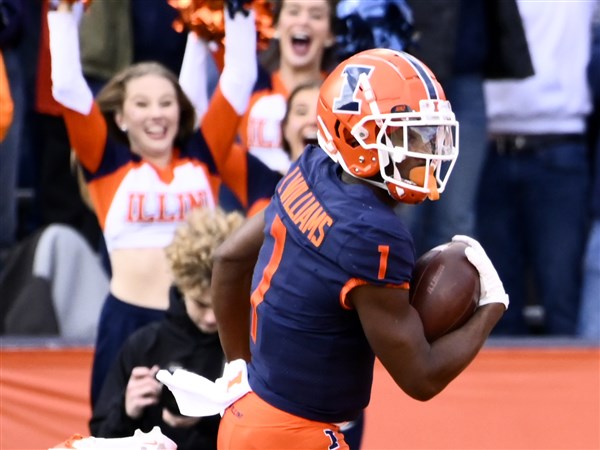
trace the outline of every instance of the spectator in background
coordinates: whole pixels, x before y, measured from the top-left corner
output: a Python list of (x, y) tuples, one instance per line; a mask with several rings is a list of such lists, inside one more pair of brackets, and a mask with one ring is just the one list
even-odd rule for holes
[[(79, 35), (82, 69), (87, 82), (94, 95), (117, 73), (134, 63), (145, 61), (159, 62), (176, 74), (180, 73), (186, 48), (186, 34), (174, 31), (173, 22), (179, 13), (166, 1), (122, 0), (118, 1), (92, 1), (86, 9), (79, 27)], [(100, 249), (107, 269), (110, 273), (110, 262), (106, 252), (105, 242), (101, 241)], [(75, 165), (79, 169), (75, 155), (72, 155)], [(197, 77), (204, 74), (196, 74)]]
[(261, 72), (247, 111), (240, 127), (240, 136), (242, 144), (269, 167), (282, 173), (286, 172), (290, 163), (289, 157), (282, 148), (281, 133), (281, 121), (285, 113), (286, 100), (289, 94), (297, 85), (311, 81), (322, 80), (335, 63), (335, 38), (336, 8), (337, 0), (315, 0), (308, 2), (300, 0), (283, 0), (274, 4), (273, 18), (275, 29), (275, 36), (266, 50), (260, 55), (261, 67), (266, 73)]
[(133, 63), (148, 61), (158, 61), (177, 75), (180, 71), (186, 46), (186, 34), (175, 31), (172, 24), (178, 16), (178, 11), (169, 5), (167, 0), (156, 1), (140, 0), (119, 0), (118, 2), (104, 1), (92, 1), (81, 22), (80, 29), (80, 43), (83, 72), (93, 92), (97, 93), (106, 82), (118, 72)]
[(460, 124), (460, 155), (454, 168), (454, 174), (444, 193), (442, 201), (428, 203), (418, 207), (404, 206), (398, 211), (409, 223), (414, 236), (418, 256), (441, 243), (447, 242), (456, 234), (474, 235), (476, 216), (476, 196), (486, 152), (487, 129), (483, 80), (521, 78), (532, 75), (533, 71), (525, 37), (515, 0), (407, 0), (412, 9), (415, 28), (418, 38), (408, 50), (429, 65), (439, 78)]
[(551, 335), (573, 336), (576, 331), (581, 291), (582, 264), (589, 217), (589, 164), (585, 134), (587, 117), (591, 110), (590, 91), (587, 76), (587, 67), (590, 59), (591, 25), (595, 5), (591, 2), (532, 2), (519, 0), (518, 5), (536, 75), (519, 81), (488, 81), (485, 87), (488, 123), (491, 140), (487, 154), (479, 192), (478, 209), (478, 235), (500, 275), (511, 298), (512, 307), (495, 328), (494, 334), (521, 335), (531, 332), (523, 313), (530, 302), (539, 305), (545, 310), (540, 332)]
[(40, 35), (36, 81), (35, 115), (33, 143), (35, 150), (33, 154), (37, 171), (35, 189), (36, 203), (39, 208), (39, 227), (55, 223), (68, 224), (80, 232), (95, 250), (99, 247), (101, 232), (96, 216), (89, 209), (81, 198), (76, 173), (72, 170), (71, 159), (71, 147), (61, 106), (53, 97), (52, 92), (51, 69), (48, 26), (46, 17), (51, 0), (43, 0), (40, 22)]
[[(337, 0), (315, 0), (310, 2), (299, 0), (283, 0), (273, 3), (273, 18), (275, 33), (267, 48), (260, 53), (259, 76), (247, 111), (239, 128), (241, 147), (257, 158), (270, 169), (282, 175), (287, 171), (290, 163), (290, 157), (282, 147), (281, 122), (286, 112), (286, 100), (295, 87), (301, 84), (313, 81), (321, 81), (335, 64), (336, 60), (335, 46), (336, 10)], [(226, 210), (244, 210), (228, 188), (223, 188), (220, 194), (220, 202)]]
[(337, 6), (338, 28), (336, 32), (337, 51), (339, 58), (345, 59), (361, 51), (373, 48), (387, 48), (399, 51), (406, 51), (414, 45), (415, 38), (412, 11), (406, 0), (341, 0)]
[(7, 257), (0, 278), (0, 334), (30, 336), (58, 336), (91, 344), (96, 338), (98, 320), (103, 303), (109, 289), (109, 278), (100, 262), (97, 254), (81, 234), (68, 225), (54, 224), (39, 229), (20, 241), (12, 248)]
[(175, 73), (179, 72), (183, 60), (186, 42), (186, 34), (175, 31), (172, 25), (173, 21), (178, 17), (178, 11), (169, 5), (167, 1), (153, 1), (150, 8), (148, 0), (129, 0), (131, 4), (131, 13), (133, 36), (133, 62), (158, 61)]
[(227, 171), (226, 161), (234, 140), (239, 121), (246, 108), (256, 77), (256, 35), (254, 17), (238, 11), (233, 19), (226, 15), (226, 41), (225, 64), (218, 87), (198, 129), (193, 105), (183, 91), (175, 75), (159, 63), (142, 63), (130, 66), (113, 77), (100, 92), (95, 102), (81, 71), (78, 47), (77, 23), (69, 3), (63, 0), (56, 11), (49, 12), (53, 91), (55, 97), (62, 105), (72, 146), (82, 166), (95, 210), (102, 227), (112, 269), (111, 290), (104, 304), (99, 323), (92, 374), (92, 406), (96, 400), (105, 377), (125, 339), (139, 327), (162, 318), (168, 305), (168, 291), (172, 281), (164, 251), (187, 212), (194, 207), (216, 208), (219, 185), (223, 179), (235, 191), (239, 182), (232, 171)]
[[(82, 18), (79, 27), (80, 56), (83, 73), (92, 92), (96, 95), (110, 78), (133, 63), (133, 37), (135, 30), (132, 24), (131, 0), (122, 0), (118, 2), (94, 1), (90, 4)], [(166, 2), (146, 2), (146, 9), (151, 10), (156, 7), (166, 5)], [(162, 34), (156, 33), (156, 38), (161, 38)], [(178, 67), (173, 73), (179, 73)]]
[(308, 145), (317, 143), (317, 107), (319, 91), (321, 84), (319, 80), (298, 85), (290, 94), (286, 103), (286, 110), (281, 123), (282, 145), (292, 162), (297, 160)]
[(578, 326), (578, 335), (600, 344), (600, 2), (597, 3), (593, 26), (592, 49), (590, 63), (588, 67), (588, 77), (592, 90), (594, 105), (594, 112), (588, 123), (588, 130), (591, 148), (591, 158), (594, 164), (592, 171), (593, 177), (591, 195), (587, 196), (591, 201), (591, 220), (584, 261), (582, 295)]
[[(19, 47), (27, 35), (24, 33), (25, 25), (23, 6), (20, 0), (5, 0), (0, 3), (0, 50), (2, 54), (4, 68), (8, 85), (1, 87), (3, 96), (8, 95), (14, 107), (11, 116), (11, 126), (5, 130), (6, 134), (0, 140), (0, 178), (2, 185), (0, 191), (0, 272), (3, 265), (3, 261), (17, 241), (18, 218), (17, 213), (17, 190), (22, 131), (27, 101), (26, 99), (25, 72), (21, 62)], [(7, 112), (4, 100), (2, 100), (2, 115)]]
[(148, 431), (158, 425), (163, 433), (177, 443), (178, 450), (216, 449), (217, 434), (220, 417), (185, 417), (180, 414), (172, 394), (155, 379), (155, 374), (160, 368), (181, 367), (214, 381), (221, 376), (224, 364), (224, 357), (217, 332), (217, 325), (211, 303), (210, 282), (212, 271), (212, 256), (217, 246), (243, 222), (243, 216), (238, 213), (225, 213), (220, 209), (198, 208), (190, 211), (185, 223), (179, 226), (171, 244), (165, 249), (174, 281), (169, 293), (169, 306), (164, 319), (141, 328), (128, 338), (120, 352), (119, 356), (108, 375), (90, 421), (90, 429), (93, 436), (107, 438), (130, 436), (136, 430)]
[[(316, 112), (319, 90), (321, 81), (312, 81), (298, 85), (294, 88), (287, 99), (285, 111), (281, 124), (282, 147), (292, 162), (297, 160), (307, 146), (316, 143), (316, 131), (317, 127)], [(253, 175), (260, 179), (275, 179), (279, 181), (282, 175), (279, 171), (271, 169), (260, 160), (256, 160), (255, 166), (247, 171), (249, 177)], [(275, 189), (276, 182), (272, 190), (259, 201), (255, 202), (252, 208), (246, 212), (248, 216), (254, 215), (268, 204)], [(251, 160), (256, 159), (252, 154), (247, 157)]]

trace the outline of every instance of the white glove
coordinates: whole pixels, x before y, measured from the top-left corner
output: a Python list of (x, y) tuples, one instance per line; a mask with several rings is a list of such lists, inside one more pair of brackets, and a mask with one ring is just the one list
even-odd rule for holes
[(482, 306), (492, 303), (502, 303), (508, 310), (509, 298), (505, 291), (502, 283), (497, 272), (488, 256), (478, 241), (470, 237), (462, 235), (455, 235), (452, 239), (453, 242), (463, 242), (469, 246), (465, 249), (465, 254), (470, 263), (478, 270), (480, 277), (480, 283), (481, 291), (478, 306)]
[(224, 13), (225, 17), (225, 44), (224, 65), (220, 80), (220, 86), (223, 94), (239, 115), (243, 115), (247, 108), (258, 75), (257, 60), (257, 36), (254, 11), (250, 11), (246, 16), (241, 12), (237, 12), (232, 20), (225, 7)]

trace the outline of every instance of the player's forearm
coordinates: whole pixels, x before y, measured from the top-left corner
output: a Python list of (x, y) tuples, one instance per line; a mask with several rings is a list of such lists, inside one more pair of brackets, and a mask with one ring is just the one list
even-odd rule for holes
[(494, 326), (502, 316), (505, 308), (500, 304), (492, 304), (478, 309), (470, 320), (462, 327), (440, 338), (432, 343), (429, 361), (430, 385), (434, 392), (432, 396), (440, 392), (471, 364), (485, 343)]
[(239, 358), (250, 361), (249, 337), (250, 331), (250, 296), (252, 276), (254, 269), (263, 240), (264, 212), (260, 212), (248, 220), (239, 228), (217, 249), (213, 258), (213, 269), (211, 283), (211, 292), (214, 310), (218, 325), (221, 342), (228, 361), (232, 361)]
[[(429, 400), (444, 390), (474, 359), (484, 344), (495, 323), (502, 315), (504, 307), (500, 303), (479, 308), (468, 322), (460, 328), (441, 337), (430, 344), (426, 340), (419, 322), (414, 319), (416, 312), (410, 310), (404, 317), (400, 311), (379, 317), (377, 321), (363, 322), (370, 326), (366, 331), (375, 352), (398, 386), (412, 398), (422, 401)], [(383, 334), (383, 344), (381, 334), (370, 328), (377, 324), (384, 330), (391, 330), (392, 340), (386, 338), (386, 333)], [(395, 323), (399, 320), (400, 324)]]
[(250, 321), (250, 294), (251, 272), (239, 273), (232, 265), (222, 261), (215, 261), (213, 268), (213, 273), (211, 290), (214, 310), (217, 320), (220, 340), (228, 362), (239, 358), (249, 361), (250, 357), (249, 337), (250, 333), (249, 325)]

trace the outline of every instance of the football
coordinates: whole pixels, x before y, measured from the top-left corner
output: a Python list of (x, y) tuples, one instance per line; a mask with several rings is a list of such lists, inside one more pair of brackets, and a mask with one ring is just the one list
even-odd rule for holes
[(477, 306), (480, 295), (479, 273), (466, 257), (464, 251), (467, 245), (461, 242), (451, 242), (432, 249), (421, 256), (416, 262), (411, 279), (409, 295), (411, 305), (416, 309), (423, 323), (426, 339), (431, 342), (463, 325), (473, 314)]

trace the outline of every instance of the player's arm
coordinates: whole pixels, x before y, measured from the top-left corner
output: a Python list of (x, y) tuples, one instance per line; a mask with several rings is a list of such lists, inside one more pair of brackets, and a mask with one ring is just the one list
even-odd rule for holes
[(423, 401), (428, 400), (440, 392), (467, 367), (480, 350), (492, 329), (502, 315), (505, 309), (502, 304), (496, 303), (478, 308), (472, 318), (461, 328), (444, 336), (430, 344), (425, 337), (422, 324), (417, 312), (409, 303), (408, 290), (369, 285), (363, 285), (352, 290), (349, 295), (349, 299), (358, 312), (365, 334), (374, 352), (400, 388), (413, 398)]
[(106, 141), (107, 129), (104, 119), (93, 99), (93, 95), (84, 78), (80, 61), (77, 11), (73, 8), (81, 8), (82, 4), (77, 4), (72, 8), (67, 2), (62, 1), (59, 5), (57, 10), (48, 12), (49, 37), (51, 61), (52, 94), (56, 101), (62, 105), (70, 142), (80, 161), (84, 167), (93, 172), (97, 169), (100, 163)]
[(491, 331), (508, 306), (508, 297), (504, 290), (500, 279), (491, 261), (479, 243), (474, 239), (464, 236), (455, 236), (452, 240), (466, 243), (465, 255), (478, 271), (480, 280), (480, 294), (479, 305), (475, 313), (467, 323), (455, 331), (447, 334), (429, 344), (425, 337), (421, 320), (417, 312), (409, 303), (409, 290), (370, 285), (360, 286), (351, 291), (348, 299), (356, 308), (366, 335), (374, 351), (396, 382), (407, 393), (418, 400), (427, 400), (440, 392), (471, 363), (485, 342)]
[(250, 333), (250, 295), (252, 275), (264, 237), (263, 232), (265, 224), (264, 219), (264, 212), (260, 212), (250, 218), (217, 249), (213, 262), (213, 270), (211, 284), (211, 292), (214, 310), (217, 320), (220, 339), (227, 361), (232, 361), (239, 358), (249, 361), (250, 357), (249, 337)]

